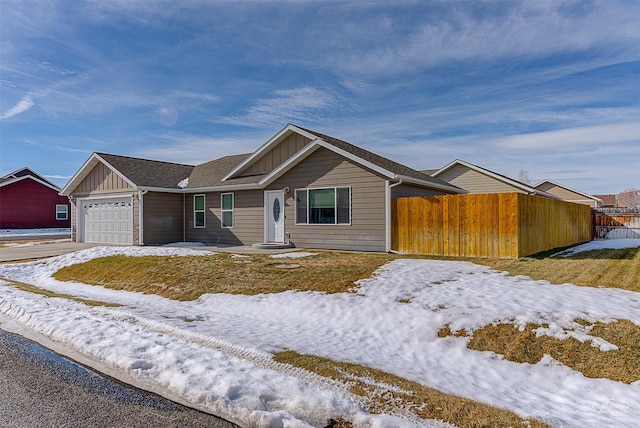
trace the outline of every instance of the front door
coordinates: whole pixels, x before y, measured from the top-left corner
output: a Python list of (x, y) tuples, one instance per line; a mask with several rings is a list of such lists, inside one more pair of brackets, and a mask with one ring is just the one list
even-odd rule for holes
[(284, 243), (284, 228), (285, 220), (284, 191), (267, 191), (265, 194), (265, 202), (266, 234), (267, 242)]

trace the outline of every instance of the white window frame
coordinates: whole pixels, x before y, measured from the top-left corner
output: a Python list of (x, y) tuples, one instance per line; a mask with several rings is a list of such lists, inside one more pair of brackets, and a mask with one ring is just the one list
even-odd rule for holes
[[(64, 221), (68, 220), (69, 207), (65, 204), (56, 204), (56, 220), (60, 221)], [(61, 214), (64, 213), (64, 218), (59, 218), (58, 214)], [(64, 210), (60, 210), (60, 208), (64, 208)]]
[[(206, 226), (206, 195), (204, 194), (195, 194), (193, 198), (193, 209), (194, 213), (193, 220), (193, 227), (196, 228), (205, 228)], [(203, 198), (203, 209), (201, 210), (197, 210), (196, 207), (196, 200), (199, 196)], [(197, 218), (197, 213), (203, 213), (203, 223), (201, 226), (197, 225), (196, 216)]]
[[(234, 210), (235, 208), (235, 198), (234, 193), (230, 192), (222, 193), (220, 201), (221, 217), (220, 215), (221, 228), (230, 229), (234, 228), (235, 220)], [(231, 195), (231, 209), (224, 209), (223, 199), (227, 195)], [(226, 225), (225, 227), (224, 220), (224, 213), (228, 212), (232, 213), (231, 214), (231, 225)]]
[[(310, 226), (348, 226), (352, 224), (352, 190), (351, 186), (330, 186), (326, 187), (319, 187), (311, 188), (295, 189), (294, 193), (295, 207), (295, 224), (303, 226), (309, 225)], [(334, 189), (334, 195), (335, 223), (309, 223), (310, 216), (309, 197), (309, 190), (327, 190), (329, 189)], [(348, 189), (349, 193), (349, 205), (348, 209), (349, 219), (347, 223), (338, 223), (338, 189)], [(300, 222), (298, 218), (298, 201), (297, 192), (302, 191), (306, 192), (306, 222)]]

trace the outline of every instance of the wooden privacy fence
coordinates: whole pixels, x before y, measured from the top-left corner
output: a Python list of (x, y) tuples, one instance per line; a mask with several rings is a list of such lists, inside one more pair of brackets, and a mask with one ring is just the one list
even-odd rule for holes
[(593, 239), (607, 239), (630, 238), (640, 238), (640, 210), (636, 209), (620, 208), (597, 208), (592, 211)]
[(431, 197), (396, 198), (392, 200), (392, 249), (401, 253), (446, 256), (514, 258), (522, 257), (550, 249), (591, 240), (591, 214), (588, 206), (537, 196), (531, 196), (518, 193), (445, 195)]

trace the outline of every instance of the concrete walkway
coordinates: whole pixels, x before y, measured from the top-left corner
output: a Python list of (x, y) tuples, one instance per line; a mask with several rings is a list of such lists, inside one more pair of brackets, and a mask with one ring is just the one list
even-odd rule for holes
[(45, 242), (41, 243), (35, 243), (27, 245), (13, 246), (8, 246), (0, 247), (0, 262), (6, 262), (25, 261), (39, 259), (70, 253), (84, 249), (98, 246), (103, 244), (76, 243), (70, 242)]

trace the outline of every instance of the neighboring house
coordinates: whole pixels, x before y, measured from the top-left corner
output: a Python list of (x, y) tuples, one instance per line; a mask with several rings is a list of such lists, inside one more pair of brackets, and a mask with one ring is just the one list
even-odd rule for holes
[(583, 193), (549, 180), (544, 180), (536, 185), (535, 188), (542, 191), (552, 194), (565, 201), (587, 205), (594, 208), (602, 206), (604, 202), (600, 198)]
[(438, 170), (423, 170), (422, 172), (461, 188), (472, 194), (504, 193), (515, 192), (531, 195), (536, 195), (559, 199), (556, 196), (535, 188), (527, 184), (465, 161), (457, 159)]
[(178, 164), (99, 153), (93, 153), (60, 193), (72, 199), (72, 238), (79, 242), (117, 243), (138, 245), (167, 243), (183, 241), (223, 245), (282, 244), (292, 243), (299, 247), (372, 251), (390, 251), (391, 242), (391, 198), (406, 196), (466, 193), (462, 189), (338, 139), (293, 125), (287, 125), (253, 153), (224, 157), (195, 166)]
[(601, 200), (602, 200), (603, 204), (599, 207), (606, 208), (614, 208), (619, 206), (617, 199), (617, 194), (607, 194), (603, 195), (595, 195), (593, 196)]
[(64, 228), (70, 228), (70, 204), (68, 198), (59, 195), (60, 188), (56, 185), (30, 169), (25, 167), (0, 178), (0, 229)]

